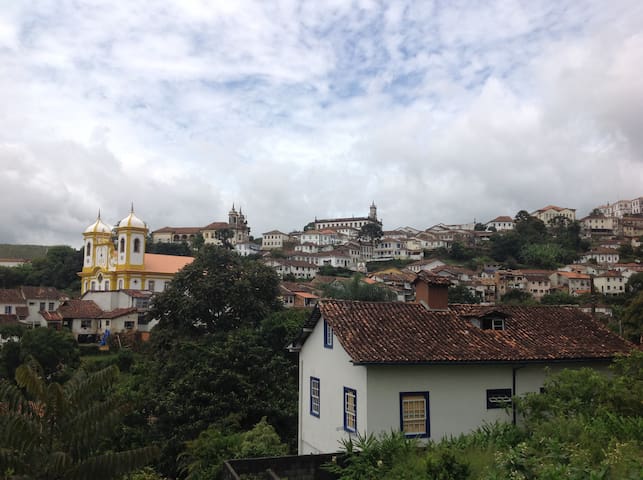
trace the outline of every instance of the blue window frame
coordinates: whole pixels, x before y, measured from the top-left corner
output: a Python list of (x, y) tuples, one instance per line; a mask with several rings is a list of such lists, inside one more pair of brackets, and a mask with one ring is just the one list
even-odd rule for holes
[(333, 331), (332, 326), (329, 325), (325, 319), (324, 320), (324, 347), (327, 348), (332, 349), (333, 347)]
[(317, 417), (320, 417), (320, 379), (315, 377), (310, 376), (310, 414)]
[(426, 438), (430, 437), (429, 392), (426, 391), (422, 392), (400, 392), (400, 429), (407, 437)]
[(343, 411), (344, 413), (343, 417), (344, 421), (343, 422), (344, 430), (348, 432), (357, 432), (357, 394), (355, 389), (344, 387), (343, 392)]

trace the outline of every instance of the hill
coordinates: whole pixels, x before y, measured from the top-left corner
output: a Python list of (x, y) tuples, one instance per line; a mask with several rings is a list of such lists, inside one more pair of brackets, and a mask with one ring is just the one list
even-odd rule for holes
[(50, 246), (36, 245), (8, 244), (0, 244), (0, 258), (16, 258), (32, 260), (38, 258), (44, 258)]

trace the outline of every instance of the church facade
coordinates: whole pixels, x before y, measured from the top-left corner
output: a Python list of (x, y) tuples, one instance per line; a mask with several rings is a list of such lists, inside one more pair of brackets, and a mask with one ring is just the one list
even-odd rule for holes
[(228, 222), (214, 222), (202, 227), (173, 227), (167, 226), (152, 232), (152, 240), (156, 243), (173, 243), (190, 242), (194, 240), (198, 234), (202, 235), (206, 244), (222, 245), (225, 238), (232, 245), (243, 244), (248, 242), (250, 238), (250, 228), (241, 208), (237, 211), (234, 204), (228, 214)]
[(177, 272), (193, 261), (193, 257), (185, 257), (144, 253), (148, 228), (146, 224), (135, 215), (132, 207), (130, 214), (124, 218), (113, 228), (101, 220), (100, 214), (95, 222), (85, 229), (83, 236), (84, 251), (83, 268), (79, 275), (81, 279), (81, 294), (91, 291), (114, 291), (127, 289), (138, 290), (147, 290), (153, 292), (162, 291)]

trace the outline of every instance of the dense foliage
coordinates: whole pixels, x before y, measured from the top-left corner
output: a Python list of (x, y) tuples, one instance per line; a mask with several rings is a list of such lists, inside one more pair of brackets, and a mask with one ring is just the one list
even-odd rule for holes
[(371, 301), (392, 301), (396, 299), (395, 292), (384, 286), (375, 284), (365, 283), (361, 274), (354, 274), (350, 280), (342, 281), (337, 280), (329, 284), (323, 285), (322, 289), (324, 297), (331, 298), (348, 300)]
[(49, 380), (63, 380), (69, 377), (80, 364), (80, 352), (76, 341), (71, 333), (66, 331), (62, 332), (45, 328), (29, 329), (19, 326), (4, 326), (0, 332), (4, 336), (16, 339), (7, 342), (0, 350), (0, 378), (13, 379), (17, 368), (30, 357), (34, 358), (41, 366), (44, 374)]
[(519, 263), (538, 268), (552, 269), (562, 264), (574, 261), (580, 253), (590, 246), (580, 238), (580, 224), (561, 216), (555, 218), (547, 225), (524, 210), (515, 215), (515, 227), (513, 231), (497, 232), (491, 236), (490, 254), (494, 260), (510, 264)]
[(112, 447), (100, 441), (117, 425), (125, 410), (111, 390), (117, 378), (118, 369), (113, 367), (88, 375), (82, 369), (77, 371), (71, 379), (63, 384), (47, 381), (44, 373), (34, 361), (21, 365), (16, 371), (16, 385), (5, 380), (0, 383), (0, 400), (2, 407), (0, 418), (0, 474), (4, 479), (65, 480), (90, 478), (98, 480), (116, 479), (129, 472), (145, 465), (157, 456), (158, 450), (152, 446), (126, 451), (114, 451)]
[(160, 319), (144, 356), (132, 369), (133, 380), (126, 393), (130, 401), (138, 406), (137, 415), (131, 416), (123, 436), (135, 444), (145, 437), (158, 441), (163, 453), (158, 467), (162, 473), (173, 477), (180, 474), (176, 458), (186, 449), (186, 442), (196, 440), (203, 431), (222, 429), (227, 434), (240, 434), (251, 429), (264, 417), (289, 444), (294, 444), (297, 422), (297, 359), (284, 348), (298, 332), (308, 311), (284, 311), (277, 298), (278, 280), (273, 270), (256, 261), (245, 259), (226, 249), (205, 245), (193, 263), (177, 274), (167, 290), (158, 296), (152, 307), (152, 316)]
[(13, 288), (24, 285), (35, 286), (51, 286), (71, 293), (80, 290), (80, 280), (77, 273), (81, 271), (83, 259), (82, 250), (77, 250), (67, 246), (54, 246), (47, 249), (46, 255), (35, 259), (28, 263), (15, 267), (0, 267), (0, 288)]

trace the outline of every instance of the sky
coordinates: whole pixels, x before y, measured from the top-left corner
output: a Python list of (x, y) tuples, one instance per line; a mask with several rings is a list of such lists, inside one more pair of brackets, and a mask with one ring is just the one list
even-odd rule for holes
[(115, 224), (133, 209), (153, 230), (167, 226), (201, 226), (226, 219), (232, 204), (243, 209), (254, 237), (273, 229), (295, 231), (316, 218), (366, 216), (373, 200), (386, 230), (408, 225), (422, 230), (438, 223), (486, 222), (496, 217), (553, 204), (577, 209), (579, 217), (603, 203), (643, 196), (643, 4), (640, 0), (470, 1), (271, 1), (131, 0), (124, 2), (89, 0), (0, 0), (0, 243), (82, 245), (82, 231), (100, 215), (106, 223)]

